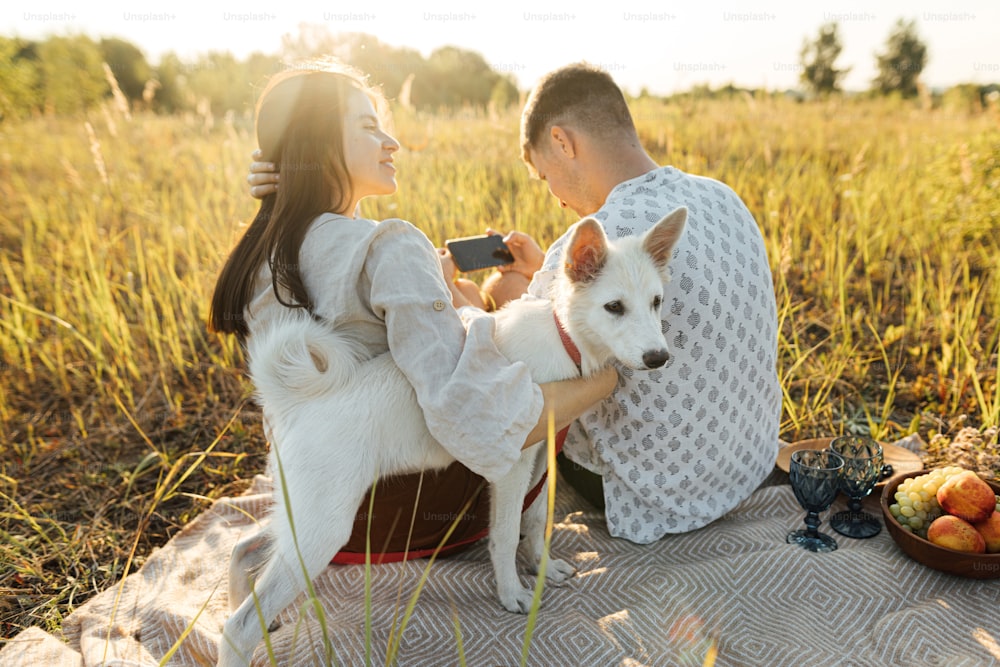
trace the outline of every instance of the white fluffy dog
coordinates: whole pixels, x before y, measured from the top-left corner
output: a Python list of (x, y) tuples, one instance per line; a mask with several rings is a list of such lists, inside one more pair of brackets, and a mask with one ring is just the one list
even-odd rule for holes
[[(274, 508), (261, 533), (244, 539), (235, 547), (230, 568), (230, 604), (235, 610), (223, 627), (219, 666), (246, 665), (266, 626), (307, 587), (351, 536), (357, 509), (376, 477), (447, 467), (455, 460), (429, 434), (412, 389), (388, 352), (370, 360), (334, 330), (306, 316), (295, 315), (249, 338), (249, 370), (271, 431), (270, 469), (275, 476)], [(536, 383), (589, 375), (613, 360), (635, 369), (658, 368), (669, 358), (659, 314), (669, 258), (686, 222), (687, 210), (680, 208), (665, 217), (643, 236), (624, 238), (610, 245), (599, 222), (588, 217), (573, 225), (564, 254), (564, 268), (553, 301), (529, 298), (515, 301), (495, 313), (497, 346), (510, 359), (526, 362)], [(505, 477), (492, 485), (489, 548), (500, 602), (508, 611), (526, 613), (532, 604), (532, 590), (521, 584), (515, 565), (520, 528), (535, 571), (542, 556), (545, 502), (535, 502), (522, 518), (522, 503), (532, 482), (543, 475), (545, 447), (540, 443), (525, 449), (519, 461)], [(573, 576), (575, 569), (563, 560), (549, 561), (546, 578), (557, 583)], [(579, 369), (561, 339), (560, 324), (581, 353)]]

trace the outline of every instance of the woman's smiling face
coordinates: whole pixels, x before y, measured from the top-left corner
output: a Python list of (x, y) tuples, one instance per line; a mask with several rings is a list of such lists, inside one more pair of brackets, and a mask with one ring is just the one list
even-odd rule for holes
[(344, 127), (344, 157), (352, 188), (351, 199), (355, 205), (366, 196), (393, 194), (396, 190), (395, 169), (392, 156), (400, 147), (399, 143), (382, 129), (378, 116), (370, 98), (361, 91), (355, 91), (348, 101)]

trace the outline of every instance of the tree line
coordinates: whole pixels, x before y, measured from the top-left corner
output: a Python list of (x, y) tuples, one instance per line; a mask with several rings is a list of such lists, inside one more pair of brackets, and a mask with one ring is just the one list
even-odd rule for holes
[[(917, 31), (916, 21), (899, 19), (890, 31), (883, 50), (875, 54), (877, 72), (871, 83), (870, 93), (881, 95), (896, 95), (904, 99), (918, 97), (922, 92), (920, 76), (928, 61), (928, 47)], [(809, 93), (821, 97), (842, 93), (841, 81), (851, 68), (838, 68), (837, 61), (843, 48), (838, 22), (833, 21), (821, 25), (814, 39), (805, 38), (799, 56), (800, 82)], [(985, 105), (989, 96), (997, 97), (1000, 86), (996, 85), (959, 84), (945, 92), (952, 102), (967, 104), (970, 108)]]
[(175, 53), (166, 53), (156, 65), (150, 64), (140, 48), (118, 37), (95, 39), (85, 35), (54, 36), (38, 41), (0, 36), (0, 118), (20, 118), (43, 114), (71, 114), (86, 110), (113, 96), (127, 102), (130, 109), (144, 109), (166, 114), (209, 109), (214, 113), (252, 111), (259, 90), (270, 76), (294, 60), (332, 55), (362, 70), (393, 99), (403, 99), (415, 108), (432, 109), (495, 105), (506, 106), (519, 100), (519, 92), (511, 74), (496, 72), (480, 54), (451, 46), (440, 47), (425, 58), (416, 50), (391, 47), (366, 34), (333, 35), (304, 25), (297, 36), (285, 36), (280, 54), (254, 53), (242, 60), (225, 51), (205, 53), (192, 62), (183, 60)]
[[(156, 65), (150, 64), (141, 49), (126, 40), (114, 37), (94, 39), (84, 35), (48, 37), (41, 42), (0, 36), (0, 120), (44, 114), (73, 114), (87, 109), (113, 96), (133, 109), (144, 109), (166, 114), (197, 110), (216, 113), (252, 111), (257, 92), (269, 76), (294, 59), (332, 55), (361, 69), (392, 98), (419, 109), (504, 106), (517, 102), (521, 95), (510, 73), (497, 72), (479, 53), (451, 46), (440, 47), (425, 58), (415, 49), (391, 47), (363, 33), (331, 34), (325, 27), (301, 25), (298, 34), (284, 36), (280, 55), (256, 52), (241, 61), (228, 52), (208, 52), (189, 63), (174, 53), (165, 54)], [(871, 84), (870, 94), (916, 97), (920, 90), (919, 80), (928, 58), (927, 46), (917, 33), (915, 22), (899, 19), (888, 37), (883, 51), (875, 55), (878, 74)], [(841, 81), (849, 70), (836, 66), (843, 46), (837, 22), (822, 24), (815, 39), (805, 38), (799, 55), (800, 83), (808, 93), (823, 97), (841, 93)], [(954, 87), (957, 94), (977, 102), (998, 87), (969, 84)], [(701, 85), (689, 94), (713, 94), (707, 87)]]
[[(877, 74), (872, 81), (872, 91), (883, 94), (895, 93), (905, 98), (917, 97), (919, 91), (918, 84), (920, 75), (927, 63), (927, 45), (918, 35), (915, 21), (899, 19), (888, 36), (884, 52), (876, 54)], [(841, 80), (851, 69), (840, 69), (835, 65), (843, 48), (838, 22), (828, 22), (821, 26), (814, 40), (805, 39), (800, 54), (800, 81), (810, 91), (820, 96), (841, 92)]]

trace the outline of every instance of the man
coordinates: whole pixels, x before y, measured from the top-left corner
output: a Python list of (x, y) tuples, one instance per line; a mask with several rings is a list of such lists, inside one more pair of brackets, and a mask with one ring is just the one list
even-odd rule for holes
[[(763, 240), (755, 220), (738, 196), (721, 182), (656, 165), (642, 147), (623, 94), (607, 73), (585, 64), (573, 64), (547, 74), (530, 93), (521, 117), (522, 158), (534, 175), (546, 182), (561, 206), (601, 221), (610, 239), (642, 233), (680, 205), (688, 208), (687, 227), (674, 252), (661, 315), (672, 358), (662, 369), (647, 372), (621, 369), (618, 389), (571, 426), (560, 463), (566, 479), (605, 511), (610, 534), (646, 544), (669, 534), (697, 529), (724, 515), (753, 492), (772, 470), (778, 450), (781, 392), (776, 371), (777, 315), (772, 279)], [(551, 245), (526, 291), (544, 297), (560, 267), (565, 234)], [(511, 245), (522, 269), (536, 261), (530, 244), (515, 236)]]

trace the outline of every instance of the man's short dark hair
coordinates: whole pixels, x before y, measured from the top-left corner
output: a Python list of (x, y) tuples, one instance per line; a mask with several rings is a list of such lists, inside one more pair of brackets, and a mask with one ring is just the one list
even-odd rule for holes
[(564, 124), (575, 127), (599, 137), (620, 135), (625, 132), (635, 133), (635, 126), (622, 91), (607, 72), (597, 67), (583, 62), (565, 66), (549, 73), (541, 79), (531, 93), (522, 114), (521, 127), (522, 158), (530, 164), (528, 152), (551, 126)]

